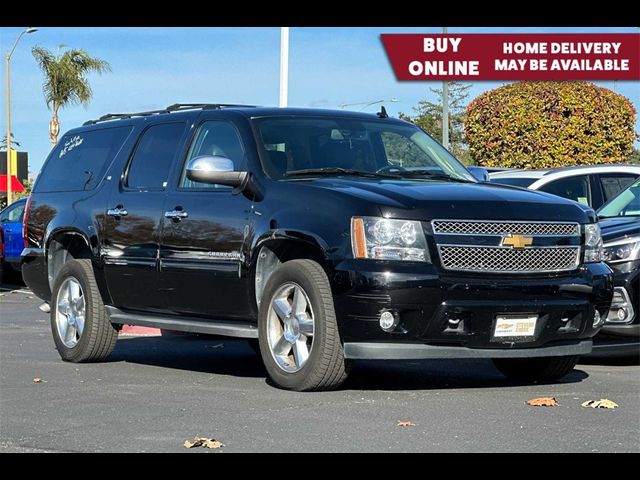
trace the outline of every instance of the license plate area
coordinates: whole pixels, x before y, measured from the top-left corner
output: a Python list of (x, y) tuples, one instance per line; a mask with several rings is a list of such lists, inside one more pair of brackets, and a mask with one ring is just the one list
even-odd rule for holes
[(493, 332), (493, 341), (504, 341), (509, 339), (528, 340), (535, 338), (536, 328), (538, 321), (538, 314), (521, 314), (517, 315), (509, 314), (496, 314)]

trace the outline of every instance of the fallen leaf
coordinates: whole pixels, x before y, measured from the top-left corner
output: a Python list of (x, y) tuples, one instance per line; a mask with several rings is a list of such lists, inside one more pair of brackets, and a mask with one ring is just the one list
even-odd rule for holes
[(193, 441), (185, 440), (183, 446), (184, 444), (184, 447), (189, 449), (191, 448), (198, 447), (202, 445), (202, 440), (197, 436), (195, 437), (194, 437)]
[(412, 427), (416, 425), (416, 424), (410, 421), (402, 421), (398, 422), (397, 426), (402, 427)]
[(202, 444), (205, 448), (216, 449), (220, 448), (225, 445), (221, 442), (217, 440), (213, 439), (206, 439)]
[(183, 446), (189, 449), (199, 447), (203, 447), (212, 449), (216, 449), (220, 448), (225, 445), (217, 440), (211, 438), (195, 436), (192, 441), (186, 440), (184, 441)]
[(43, 379), (39, 377), (35, 377), (34, 379), (33, 377), (33, 383), (43, 383)]
[(582, 407), (592, 408), (596, 408), (615, 409), (620, 405), (610, 400), (606, 399), (601, 399), (599, 400), (590, 400), (582, 403)]
[(532, 406), (541, 406), (545, 407), (558, 406), (559, 404), (556, 398), (554, 397), (538, 397), (540, 398), (535, 398), (527, 401), (526, 404)]

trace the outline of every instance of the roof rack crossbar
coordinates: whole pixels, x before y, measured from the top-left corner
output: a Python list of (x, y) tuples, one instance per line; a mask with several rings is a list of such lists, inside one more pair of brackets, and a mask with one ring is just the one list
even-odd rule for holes
[(164, 109), (130, 113), (126, 113), (106, 114), (94, 120), (90, 120), (84, 123), (84, 125), (90, 125), (105, 121), (120, 119), (126, 119), (141, 116), (148, 116), (156, 114), (169, 113), (185, 110), (202, 109), (220, 109), (230, 107), (240, 107), (255, 108), (255, 105), (231, 104), (215, 103), (217, 104), (199, 103), (192, 103), (188, 104), (184, 103), (177, 103), (169, 106)]

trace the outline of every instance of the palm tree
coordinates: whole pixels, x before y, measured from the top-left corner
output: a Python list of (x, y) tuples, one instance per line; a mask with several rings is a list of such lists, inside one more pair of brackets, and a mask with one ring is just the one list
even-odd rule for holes
[(49, 134), (52, 146), (56, 146), (60, 129), (60, 122), (58, 118), (59, 109), (71, 105), (79, 105), (88, 106), (93, 94), (87, 76), (91, 71), (99, 74), (112, 70), (107, 62), (91, 56), (83, 49), (75, 49), (69, 50), (62, 54), (55, 55), (50, 51), (42, 47), (33, 47), (32, 53), (44, 75), (43, 90), (47, 105), (53, 113), (49, 126)]
[[(0, 150), (6, 150), (7, 148), (7, 136), (6, 133), (0, 142)], [(11, 149), (15, 149), (15, 147), (20, 147), (21, 145), (20, 143), (16, 141), (13, 133), (11, 133)]]

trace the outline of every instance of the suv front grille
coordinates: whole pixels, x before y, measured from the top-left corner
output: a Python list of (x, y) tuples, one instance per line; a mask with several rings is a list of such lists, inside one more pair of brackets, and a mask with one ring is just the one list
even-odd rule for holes
[(580, 256), (580, 247), (553, 247), (516, 249), (501, 247), (457, 246), (440, 245), (438, 248), (443, 268), (451, 270), (492, 272), (499, 273), (522, 273), (566, 271), (578, 268)]
[(485, 221), (451, 220), (434, 220), (432, 223), (434, 234), (484, 235), (497, 235), (514, 234), (529, 235), (572, 236), (580, 234), (579, 224), (575, 223), (561, 223), (549, 222)]
[(581, 229), (578, 223), (563, 222), (466, 220), (448, 220), (435, 219), (431, 223), (442, 268), (455, 271), (501, 273), (539, 273), (558, 272), (575, 270), (579, 266), (581, 257)]

